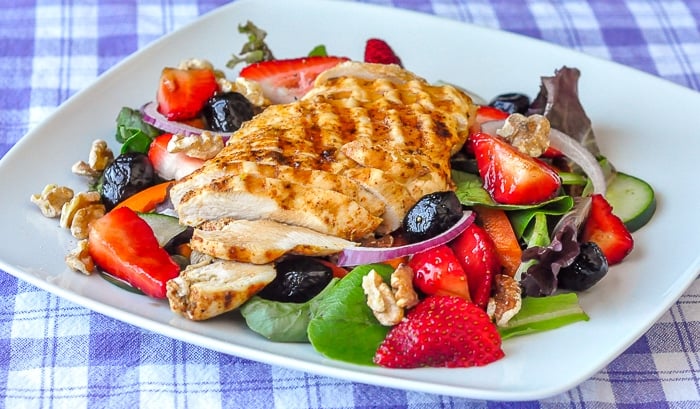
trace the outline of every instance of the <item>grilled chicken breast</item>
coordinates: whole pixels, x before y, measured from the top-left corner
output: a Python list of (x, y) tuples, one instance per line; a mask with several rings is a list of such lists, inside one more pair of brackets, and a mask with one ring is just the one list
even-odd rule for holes
[[(173, 187), (171, 197), (182, 222), (194, 226), (209, 220), (230, 217), (250, 220), (267, 219), (303, 227), (354, 241), (377, 232), (386, 233), (395, 229), (412, 204), (426, 194), (453, 188), (448, 160), (464, 145), (475, 110), (469, 97), (450, 86), (435, 86), (397, 66), (346, 62), (318, 76), (314, 88), (301, 100), (288, 104), (271, 106), (243, 125), (215, 158)], [(349, 183), (339, 183), (340, 179), (361, 185), (363, 194), (348, 191)], [(346, 209), (336, 209), (342, 202), (350, 206)]]
[(286, 254), (292, 254), (310, 256), (325, 256), (337, 253), (346, 248), (356, 246), (356, 243), (301, 227), (288, 225), (270, 220), (244, 220), (222, 219), (217, 221), (206, 222), (194, 231), (190, 244), (193, 250), (210, 255), (215, 258), (260, 264), (270, 263)]
[(167, 281), (167, 296), (171, 310), (192, 320), (205, 320), (235, 309), (275, 279), (276, 272), (272, 264), (258, 265), (230, 261), (218, 260), (208, 264), (190, 266), (182, 272), (179, 277)]
[(219, 154), (191, 174), (175, 182), (170, 191), (170, 198), (182, 223), (195, 227), (191, 243), (193, 249), (216, 259), (213, 263), (189, 268), (168, 283), (168, 297), (172, 310), (195, 320), (206, 319), (235, 308), (275, 278), (274, 261), (286, 254), (296, 254), (320, 256), (336, 253), (362, 240), (389, 233), (399, 228), (410, 207), (425, 194), (453, 188), (450, 170), (450, 157), (464, 145), (476, 109), (467, 95), (450, 86), (435, 86), (398, 66), (346, 62), (319, 75), (312, 90), (300, 100), (287, 104), (270, 106), (242, 126), (229, 140)]

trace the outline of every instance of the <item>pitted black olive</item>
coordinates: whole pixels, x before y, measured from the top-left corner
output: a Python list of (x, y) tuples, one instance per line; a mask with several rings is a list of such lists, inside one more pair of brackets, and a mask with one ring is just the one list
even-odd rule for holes
[(282, 302), (302, 303), (308, 301), (319, 293), (326, 287), (333, 277), (333, 273), (330, 267), (325, 265), (316, 259), (308, 257), (292, 257), (284, 260), (276, 264), (275, 268), (277, 273), (276, 278), (262, 290), (257, 295), (265, 299)]
[(119, 155), (103, 172), (98, 189), (100, 192), (103, 202), (109, 211), (120, 202), (138, 192), (154, 184), (156, 176), (151, 163), (146, 154), (135, 152), (130, 152)]
[(452, 226), (462, 217), (463, 213), (462, 206), (454, 191), (444, 191), (428, 194), (423, 197), (409, 210), (404, 219), (402, 224), (405, 236), (409, 243), (413, 243), (426, 240), (443, 232)]
[(587, 290), (603, 278), (608, 273), (608, 263), (606, 258), (599, 246), (591, 241), (580, 245), (580, 252), (572, 264), (560, 270), (557, 276), (559, 288), (577, 291), (582, 291)]
[(203, 108), (202, 112), (210, 130), (221, 132), (233, 132), (239, 129), (243, 122), (250, 120), (254, 115), (254, 108), (251, 102), (242, 94), (235, 92), (229, 92), (218, 94), (209, 99)]
[(530, 106), (530, 99), (527, 95), (519, 93), (507, 93), (496, 96), (489, 104), (491, 106), (511, 114), (516, 113), (525, 114)]

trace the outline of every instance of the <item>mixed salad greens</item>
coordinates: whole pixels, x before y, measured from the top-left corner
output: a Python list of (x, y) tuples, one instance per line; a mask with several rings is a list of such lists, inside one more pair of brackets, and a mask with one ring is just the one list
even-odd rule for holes
[[(563, 66), (552, 76), (543, 77), (539, 93), (532, 101), (527, 95), (506, 93), (477, 108), (475, 125), (463, 150), (452, 157), (452, 176), (456, 189), (437, 198), (431, 197), (424, 213), (408, 215), (402, 231), (394, 232), (390, 248), (351, 249), (359, 254), (315, 258), (308, 268), (291, 265), (283, 278), (281, 266), (275, 286), (299, 286), (280, 290), (290, 293), (314, 291), (292, 301), (260, 292), (244, 302), (238, 310), (250, 329), (275, 342), (310, 342), (317, 351), (331, 358), (359, 364), (395, 367), (485, 365), (502, 357), (501, 340), (589, 319), (578, 303), (577, 292), (588, 291), (633, 250), (632, 233), (650, 220), (655, 210), (654, 191), (646, 182), (617, 170), (598, 148), (593, 128), (578, 97), (579, 70)], [(200, 62), (200, 66), (163, 70), (156, 100), (141, 108), (124, 107), (117, 117), (116, 139), (122, 149), (109, 165), (91, 174), (90, 189), (99, 192), (106, 213), (92, 222), (86, 244), (94, 268), (120, 287), (164, 299), (167, 282), (195, 261), (188, 245), (193, 230), (180, 224), (169, 207), (168, 190), (173, 181), (198, 168), (207, 158), (169, 151), (168, 144), (175, 134), (200, 135), (204, 130), (230, 138), (239, 126), (265, 108), (240, 97), (221, 97), (214, 103), (206, 102), (220, 93), (224, 73)], [(226, 65), (230, 69), (244, 63), (240, 76), (259, 85), (270, 103), (282, 103), (302, 96), (318, 73), (350, 58), (329, 56), (321, 44), (304, 57), (279, 61), (264, 41), (266, 33), (250, 22), (238, 28), (250, 40)], [(388, 285), (402, 265), (411, 267), (416, 300), (395, 325), (383, 325), (368, 304), (365, 280), (370, 276)], [(499, 134), (508, 125), (531, 135), (536, 127), (546, 126), (547, 144), (535, 155), (525, 155)], [(444, 224), (446, 215), (436, 213), (452, 200), (452, 219), (438, 231), (407, 241), (407, 224), (432, 217)], [(402, 65), (400, 59), (384, 41), (369, 39), (364, 62)], [(301, 284), (303, 276), (312, 276), (313, 284)], [(298, 80), (290, 85), (290, 75)]]

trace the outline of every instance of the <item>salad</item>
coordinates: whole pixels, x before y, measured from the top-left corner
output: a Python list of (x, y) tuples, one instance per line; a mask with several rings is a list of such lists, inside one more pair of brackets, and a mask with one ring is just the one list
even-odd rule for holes
[[(177, 209), (183, 196), (175, 193), (184, 180), (215, 161), (218, 154), (270, 107), (296, 103), (313, 89), (315, 80), (331, 70), (351, 64), (382, 66), (399, 76), (412, 75), (386, 41), (368, 39), (362, 61), (328, 54), (323, 46), (315, 47), (307, 56), (278, 60), (264, 41), (266, 33), (249, 22), (238, 28), (249, 40), (238, 55), (234, 55), (226, 68), (244, 65), (233, 82), (205, 60), (190, 60), (177, 67), (165, 67), (154, 89), (156, 98), (141, 107), (125, 107), (118, 113), (115, 139), (122, 147), (114, 153), (102, 139), (94, 142), (87, 162), (78, 162), (72, 170), (87, 177), (87, 190), (76, 194), (68, 187), (50, 185), (31, 198), (47, 217), (56, 217), (79, 241), (66, 260), (70, 267), (86, 274), (95, 272), (120, 287), (169, 302), (173, 311), (192, 319), (206, 319), (223, 313), (240, 314), (250, 329), (275, 342), (308, 342), (322, 355), (347, 362), (396, 368), (484, 366), (505, 356), (501, 343), (507, 338), (555, 328), (589, 319), (576, 300), (578, 291), (595, 291), (595, 285), (634, 250), (633, 232), (650, 220), (655, 210), (654, 190), (645, 182), (616, 168), (597, 146), (591, 123), (578, 98), (578, 69), (563, 67), (543, 79), (536, 97), (506, 92), (487, 101), (462, 89), (460, 98), (470, 101), (464, 140), (448, 151), (450, 187), (417, 197), (393, 227), (359, 237), (303, 231), (312, 238), (322, 237), (326, 247), (304, 245), (255, 257), (239, 255), (226, 260), (201, 252), (202, 223), (184, 221)], [(206, 292), (207, 303), (178, 304), (197, 291)], [(456, 90), (452, 84), (435, 85)]]

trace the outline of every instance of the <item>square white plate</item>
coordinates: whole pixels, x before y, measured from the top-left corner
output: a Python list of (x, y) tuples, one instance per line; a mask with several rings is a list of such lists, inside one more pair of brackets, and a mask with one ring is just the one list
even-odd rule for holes
[[(696, 177), (700, 139), (692, 135), (700, 94), (634, 70), (520, 36), (405, 11), (344, 2), (301, 0), (272, 2), (240, 1), (221, 8), (133, 55), (61, 106), (49, 119), (25, 136), (0, 162), (0, 222), (7, 238), (0, 248), (0, 268), (39, 287), (108, 316), (197, 345), (267, 363), (370, 384), (481, 399), (506, 400), (539, 399), (568, 390), (596, 373), (642, 335), (680, 296), (700, 271), (700, 198)], [(63, 257), (76, 241), (55, 220), (45, 219), (28, 199), (50, 182), (85, 190), (84, 180), (70, 173), (71, 164), (86, 157), (92, 139), (99, 138), (113, 141), (115, 118), (121, 106), (137, 107), (154, 97), (160, 69), (190, 57), (208, 58), (222, 69), (230, 55), (239, 51), (245, 39), (236, 29), (249, 19), (268, 32), (268, 42), (278, 58), (303, 56), (317, 44), (325, 44), (330, 53), (361, 59), (366, 38), (381, 37), (392, 45), (408, 68), (432, 81), (443, 80), (459, 84), (487, 98), (503, 92), (518, 91), (534, 96), (539, 88), (539, 78), (564, 65), (581, 69), (580, 97), (593, 122), (601, 149), (619, 169), (646, 179), (656, 188), (659, 204), (653, 221), (635, 234), (636, 248), (624, 263), (613, 268), (604, 280), (580, 299), (591, 320), (554, 331), (505, 341), (506, 358), (484, 368), (395, 370), (351, 365), (324, 359), (308, 345), (270, 343), (247, 329), (242, 321), (227, 316), (198, 324), (173, 315), (166, 304), (121, 290), (97, 276), (87, 277), (66, 268)]]

